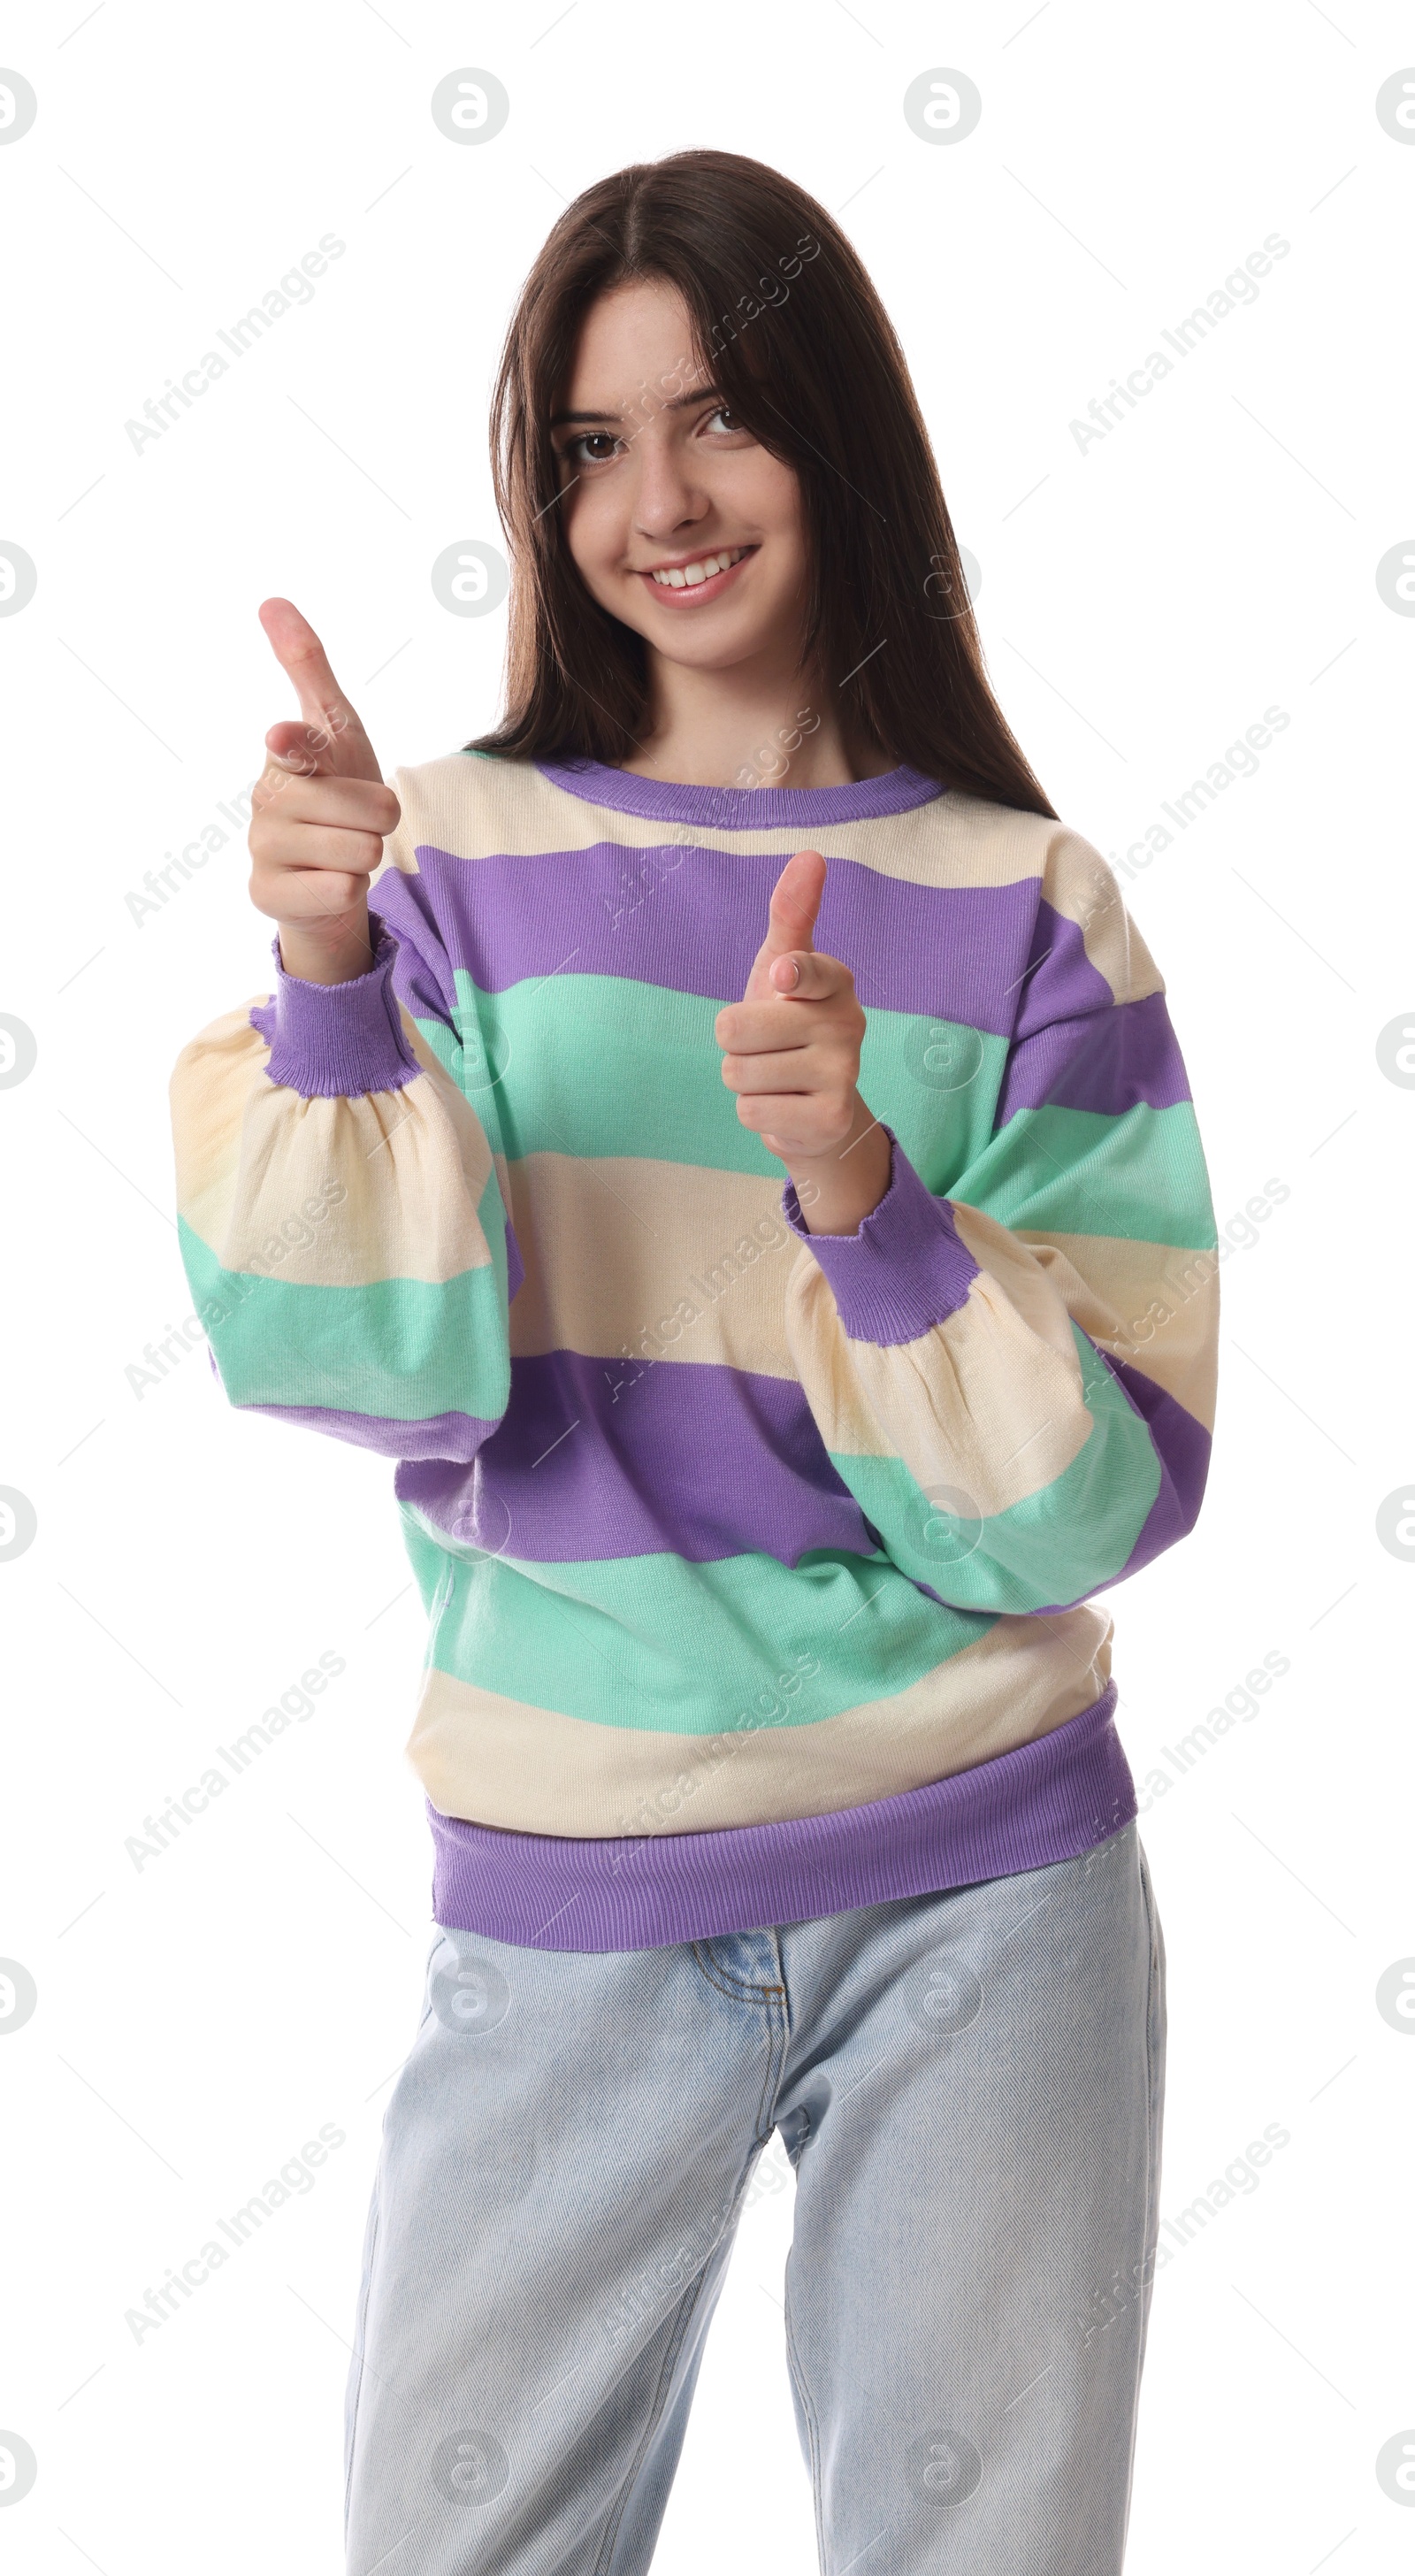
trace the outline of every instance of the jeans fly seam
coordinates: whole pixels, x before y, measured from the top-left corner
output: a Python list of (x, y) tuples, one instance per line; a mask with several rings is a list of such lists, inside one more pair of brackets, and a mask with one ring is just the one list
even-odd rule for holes
[(761, 2094), (759, 2100), (755, 2136), (763, 2145), (770, 2136), (774, 2125), (775, 2103), (783, 2075), (789, 2031), (789, 2021), (784, 2007), (773, 2004), (769, 2009), (770, 2024)]

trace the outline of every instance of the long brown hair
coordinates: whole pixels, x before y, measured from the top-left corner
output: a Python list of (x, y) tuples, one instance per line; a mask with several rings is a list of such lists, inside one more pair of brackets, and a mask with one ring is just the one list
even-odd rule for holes
[(935, 460), (901, 347), (863, 264), (824, 207), (764, 163), (732, 153), (698, 149), (627, 167), (587, 188), (555, 223), (527, 279), (509, 328), (493, 397), (491, 427), (494, 488), (512, 559), (504, 720), (466, 748), (526, 759), (583, 755), (618, 765), (643, 735), (649, 715), (645, 640), (593, 600), (572, 561), (558, 505), (562, 479), (548, 424), (570, 375), (580, 332), (592, 301), (629, 279), (660, 279), (679, 289), (692, 322), (695, 362), (749, 431), (798, 475), (811, 565), (802, 660), (843, 691), (843, 732), (946, 784), (1023, 811), (1054, 814), (993, 696)]

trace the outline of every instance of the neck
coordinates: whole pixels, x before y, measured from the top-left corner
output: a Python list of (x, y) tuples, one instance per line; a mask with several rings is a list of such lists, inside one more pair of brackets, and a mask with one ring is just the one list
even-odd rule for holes
[(743, 664), (724, 672), (673, 664), (656, 654), (651, 657), (649, 725), (622, 767), (649, 778), (708, 787), (786, 786), (796, 789), (839, 787), (884, 774), (897, 765), (883, 747), (850, 731), (838, 703), (840, 692), (812, 676)]

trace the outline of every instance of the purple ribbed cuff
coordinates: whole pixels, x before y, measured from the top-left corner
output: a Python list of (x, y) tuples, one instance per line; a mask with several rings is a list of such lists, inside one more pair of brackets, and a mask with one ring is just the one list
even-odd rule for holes
[(436, 1922), (526, 1947), (595, 1952), (650, 1948), (819, 1917), (1041, 1868), (1091, 1849), (1128, 1824), (1138, 1811), (1133, 1778), (1114, 1723), (1116, 1687), (1112, 1682), (1095, 1704), (1041, 1736), (960, 1774), (864, 1806), (785, 1823), (611, 1840), (535, 1836), (447, 1817), (427, 1801), (434, 1842), (433, 1912)]
[(277, 970), (276, 990), (269, 1003), (251, 1008), (249, 1019), (271, 1046), (266, 1072), (271, 1082), (307, 1097), (351, 1097), (403, 1087), (421, 1070), (404, 1037), (390, 975), (399, 944), (377, 914), (369, 913), (375, 944), (371, 968), (358, 978), (327, 986), (292, 977), (282, 966), (278, 933), (271, 946)]
[(891, 1179), (886, 1194), (853, 1235), (812, 1234), (804, 1224), (794, 1184), (788, 1181), (782, 1197), (783, 1212), (799, 1239), (809, 1245), (832, 1290), (841, 1320), (851, 1338), (881, 1345), (903, 1344), (918, 1338), (961, 1308), (979, 1268), (958, 1236), (948, 1202), (929, 1191), (888, 1128), (892, 1148)]

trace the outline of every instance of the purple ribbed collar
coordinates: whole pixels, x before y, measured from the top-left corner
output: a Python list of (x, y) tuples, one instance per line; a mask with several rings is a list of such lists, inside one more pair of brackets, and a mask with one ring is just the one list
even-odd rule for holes
[(650, 819), (722, 829), (756, 830), (780, 827), (822, 827), (908, 811), (948, 792), (937, 781), (904, 764), (882, 775), (837, 787), (808, 789), (767, 786), (751, 789), (724, 788), (654, 780), (585, 757), (563, 762), (539, 760), (533, 765), (553, 784), (588, 802)]

